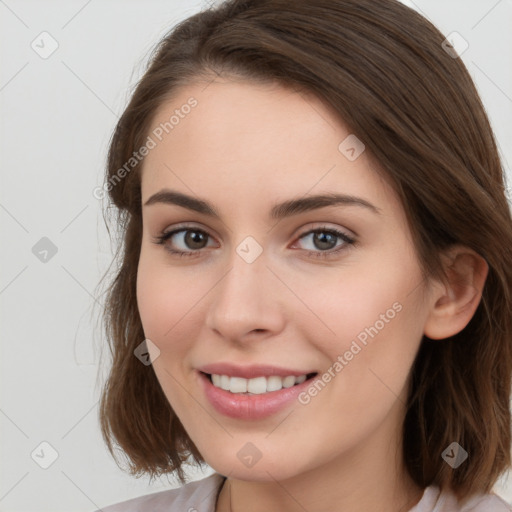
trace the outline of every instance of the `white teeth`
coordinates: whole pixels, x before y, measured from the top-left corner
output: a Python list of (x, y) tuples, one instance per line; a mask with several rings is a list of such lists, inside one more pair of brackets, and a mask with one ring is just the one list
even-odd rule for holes
[(282, 378), (278, 376), (271, 376), (266, 379), (267, 381), (266, 386), (267, 384), (267, 391), (276, 391), (282, 389)]
[[(261, 394), (267, 392), (267, 386), (266, 377), (258, 377), (250, 379), (237, 378), (237, 379), (245, 381), (247, 386), (247, 392), (255, 394)], [(230, 387), (230, 391), (236, 393), (237, 391)], [(230, 378), (233, 379), (233, 377)]]
[(222, 375), (220, 379), (220, 387), (225, 390), (229, 390), (230, 388), (230, 379), (228, 376), (224, 375)]
[(233, 393), (238, 393), (261, 394), (273, 391), (277, 391), (283, 388), (288, 388), (304, 382), (307, 377), (305, 374), (297, 377), (293, 376), (280, 377), (280, 376), (259, 377), (248, 379), (237, 377), (231, 377), (224, 375), (212, 374), (211, 377), (214, 386)]
[(247, 392), (247, 388), (248, 384), (246, 379), (241, 378), (237, 377), (231, 377), (230, 379), (230, 383), (229, 390), (234, 393), (243, 393)]
[(299, 384), (305, 381), (307, 377), (306, 375), (301, 375), (301, 376), (296, 378), (296, 383)]
[(287, 388), (292, 387), (295, 383), (295, 377), (293, 376), (288, 376), (283, 379), (283, 387)]

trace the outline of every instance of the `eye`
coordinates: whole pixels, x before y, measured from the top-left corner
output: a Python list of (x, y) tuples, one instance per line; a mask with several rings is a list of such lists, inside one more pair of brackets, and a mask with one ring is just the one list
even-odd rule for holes
[(355, 239), (352, 237), (334, 228), (321, 227), (309, 231), (299, 237), (299, 240), (308, 240), (310, 248), (306, 248), (306, 251), (311, 255), (315, 257), (328, 257), (342, 250), (355, 243)]
[[(196, 228), (181, 228), (158, 235), (155, 239), (154, 243), (165, 246), (166, 250), (173, 254), (180, 256), (198, 256), (201, 250), (205, 248), (210, 235), (204, 231)], [(177, 243), (179, 249), (175, 249), (170, 245), (176, 245)]]
[[(164, 232), (154, 238), (154, 243), (160, 245), (164, 245), (165, 249), (172, 254), (181, 257), (196, 257), (201, 255), (203, 249), (207, 247), (208, 242), (211, 237), (207, 232), (197, 228), (188, 228), (183, 227), (168, 232)], [(333, 228), (320, 227), (309, 231), (300, 236), (298, 240), (306, 240), (309, 238), (310, 245), (314, 248), (305, 249), (308, 254), (317, 258), (327, 258), (345, 249), (349, 246), (355, 244), (355, 239), (345, 233)]]

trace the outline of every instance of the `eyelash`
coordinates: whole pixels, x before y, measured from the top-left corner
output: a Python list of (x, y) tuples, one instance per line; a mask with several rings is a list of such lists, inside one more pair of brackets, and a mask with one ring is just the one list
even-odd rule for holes
[[(333, 228), (321, 227), (306, 232), (299, 236), (298, 239), (299, 240), (313, 233), (328, 233), (342, 239), (344, 243), (337, 248), (323, 251), (319, 250), (318, 251), (304, 250), (310, 255), (316, 258), (329, 258), (343, 250), (347, 250), (347, 246), (352, 246), (356, 243), (355, 239), (340, 231)], [(200, 229), (192, 227), (182, 227), (166, 233), (162, 233), (155, 237), (154, 243), (158, 245), (165, 245), (165, 242), (174, 235), (183, 231), (189, 231), (198, 232), (210, 237), (208, 233)], [(182, 251), (176, 250), (169, 247), (165, 247), (166, 250), (172, 254), (179, 257), (194, 257), (199, 256), (203, 249), (198, 250)]]

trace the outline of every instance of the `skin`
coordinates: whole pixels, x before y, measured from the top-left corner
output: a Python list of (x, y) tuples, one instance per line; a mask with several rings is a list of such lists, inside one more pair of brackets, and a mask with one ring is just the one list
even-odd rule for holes
[[(439, 340), (463, 329), (475, 311), (486, 274), (485, 262), (470, 250), (457, 246), (445, 257), (456, 286), (423, 278), (402, 206), (387, 181), (376, 170), (367, 151), (351, 162), (337, 148), (351, 132), (320, 99), (279, 86), (218, 78), (206, 87), (204, 82), (194, 82), (177, 91), (173, 99), (162, 105), (153, 121), (152, 129), (164, 122), (192, 96), (199, 102), (145, 158), (141, 182), (142, 203), (164, 187), (207, 200), (220, 212), (221, 221), (173, 204), (143, 205), (143, 234), (137, 280), (137, 299), (145, 335), (161, 350), (152, 365), (168, 401), (208, 464), (227, 478), (215, 511), (259, 512), (268, 510), (325, 512), (334, 510), (395, 512), (408, 510), (421, 499), (422, 491), (405, 472), (401, 455), (401, 434), (410, 370), (424, 333)], [(205, 398), (195, 368), (204, 364), (221, 361), (275, 364), (324, 374), (360, 334), (398, 301), (402, 308), (306, 406), (297, 402), (267, 419), (249, 422), (220, 415)], [(276, 221), (268, 217), (274, 203), (315, 194), (334, 192), (360, 197), (379, 208), (379, 213), (357, 205), (336, 205), (301, 213)], [(209, 235), (199, 250), (185, 244), (183, 231), (166, 242), (169, 248), (197, 253), (190, 257), (177, 257), (153, 241), (164, 231), (180, 227), (182, 222)], [(335, 237), (330, 250), (313, 240), (312, 228), (336, 229), (355, 238), (356, 243), (325, 259), (309, 254), (331, 251), (343, 245), (343, 240)], [(264, 251), (253, 263), (247, 263), (235, 250), (248, 235), (254, 238)], [(249, 441), (261, 452), (261, 459), (249, 469), (236, 454)]]

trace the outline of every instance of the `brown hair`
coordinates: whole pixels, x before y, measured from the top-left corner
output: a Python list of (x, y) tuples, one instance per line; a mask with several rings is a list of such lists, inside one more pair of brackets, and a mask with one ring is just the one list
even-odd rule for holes
[[(212, 79), (217, 74), (259, 81), (270, 81), (307, 91), (326, 101), (356, 136), (362, 140), (383, 174), (389, 177), (403, 204), (425, 276), (443, 277), (439, 254), (453, 244), (463, 244), (480, 254), (490, 267), (480, 303), (470, 323), (459, 334), (442, 341), (423, 339), (411, 372), (411, 385), (403, 431), (405, 464), (413, 479), (422, 487), (434, 484), (453, 490), (462, 500), (477, 492), (489, 492), (501, 473), (510, 466), (510, 413), (512, 317), (512, 222), (505, 192), (503, 172), (491, 126), (472, 80), (460, 58), (454, 58), (442, 48), (443, 34), (419, 14), (395, 0), (230, 0), (216, 8), (198, 13), (178, 24), (156, 47), (147, 69), (115, 129), (109, 149), (106, 186), (117, 213), (122, 261), (109, 289), (104, 320), (113, 361), (101, 398), (100, 417), (102, 433), (112, 455), (114, 440), (129, 458), (131, 474), (146, 473), (153, 476), (175, 472), (184, 484), (182, 464), (189, 455), (197, 465), (205, 462), (165, 398), (151, 365), (145, 367), (132, 353), (145, 338), (136, 302), (136, 278), (142, 231), (140, 183), (141, 162), (119, 180), (119, 170), (145, 142), (155, 112), (178, 88), (199, 79)], [(455, 440), (469, 453), (469, 458), (455, 470), (443, 461), (441, 454)]]

